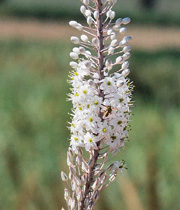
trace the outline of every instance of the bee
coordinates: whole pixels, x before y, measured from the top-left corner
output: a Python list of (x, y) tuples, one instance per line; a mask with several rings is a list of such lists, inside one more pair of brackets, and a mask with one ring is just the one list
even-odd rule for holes
[(112, 106), (106, 106), (106, 109), (102, 112), (104, 113), (103, 116), (106, 117), (107, 117), (112, 114), (113, 109)]

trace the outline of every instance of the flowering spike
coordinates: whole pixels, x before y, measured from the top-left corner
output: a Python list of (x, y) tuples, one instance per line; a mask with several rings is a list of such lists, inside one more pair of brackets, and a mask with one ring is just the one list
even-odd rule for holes
[(69, 25), (84, 33), (79, 37), (72, 36), (71, 41), (78, 46), (74, 47), (69, 56), (75, 61), (71, 61), (70, 65), (72, 69), (69, 76), (70, 78), (69, 82), (72, 86), (70, 95), (68, 93), (69, 98), (72, 102), (73, 106), (71, 117), (70, 128), (71, 135), (69, 149), (67, 155), (67, 163), (70, 172), (68, 176), (63, 172), (60, 174), (70, 190), (65, 189), (65, 199), (69, 210), (73, 209), (82, 210), (88, 209), (92, 210), (100, 195), (101, 190), (115, 180), (119, 170), (122, 174), (126, 166), (124, 161), (110, 161), (120, 150), (120, 148), (124, 148), (128, 135), (129, 128), (128, 123), (130, 119), (131, 112), (130, 108), (132, 105), (131, 98), (132, 84), (127, 77), (130, 72), (128, 60), (132, 54), (130, 54), (131, 48), (128, 44), (132, 38), (126, 35), (119, 41), (116, 35), (126, 33), (127, 29), (123, 25), (130, 23), (130, 18), (119, 18), (112, 23), (112, 21), (115, 17), (115, 13), (112, 9), (118, 0), (80, 0), (83, 4), (79, 9), (86, 19), (88, 26), (84, 26), (75, 21), (70, 21)]

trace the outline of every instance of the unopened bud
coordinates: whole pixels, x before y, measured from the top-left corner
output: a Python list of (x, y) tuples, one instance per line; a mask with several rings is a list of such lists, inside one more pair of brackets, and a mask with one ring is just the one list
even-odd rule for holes
[(116, 25), (114, 25), (113, 28), (114, 31), (119, 31), (120, 26)]
[(85, 42), (88, 42), (88, 37), (85, 35), (81, 35), (81, 40)]
[(111, 55), (113, 54), (115, 49), (112, 47), (111, 46), (108, 50), (108, 54)]
[(131, 49), (131, 47), (129, 46), (125, 46), (122, 51), (125, 53), (130, 51)]
[(78, 23), (75, 21), (70, 21), (69, 24), (70, 26), (74, 27), (78, 26)]
[(90, 61), (86, 61), (85, 64), (86, 67), (89, 68), (91, 67), (91, 62)]
[(122, 18), (118, 18), (115, 23), (115, 25), (120, 26), (122, 23)]
[(130, 58), (131, 54), (129, 52), (125, 52), (127, 53), (123, 54), (123, 59), (126, 60)]
[(109, 58), (107, 61), (106, 59), (105, 66), (108, 68), (112, 67), (112, 62)]
[(79, 48), (78, 47), (74, 47), (76, 48), (73, 48), (73, 52), (78, 53), (76, 54), (80, 54)]
[(128, 28), (123, 27), (121, 29), (120, 27), (119, 33), (123, 34), (126, 33), (127, 29)]
[(74, 36), (73, 37), (72, 35), (71, 40), (74, 44), (79, 44), (79, 38)]
[(116, 58), (116, 64), (122, 64), (123, 60), (122, 56), (120, 56)]
[(113, 40), (116, 39), (116, 34), (113, 32), (110, 37), (112, 41)]
[(87, 7), (89, 4), (89, 0), (83, 0), (83, 2)]
[(107, 35), (111, 35), (111, 34), (113, 31), (114, 30), (110, 29), (107, 31)]
[(113, 39), (115, 40), (112, 40), (110, 45), (113, 47), (114, 47), (118, 44), (118, 40), (117, 39)]
[(96, 11), (94, 13), (94, 18), (97, 20), (99, 17), (99, 13), (100, 12)]
[(84, 15), (85, 15), (86, 9), (86, 8), (83, 4), (80, 8), (81, 13)]
[(115, 16), (115, 12), (111, 10), (109, 10), (106, 14), (109, 19), (110, 17), (111, 21)]
[(122, 47), (126, 45), (127, 43), (127, 41), (123, 40), (119, 42), (119, 46)]
[(130, 71), (129, 69), (125, 69), (122, 73), (123, 76), (125, 77), (129, 75)]
[(75, 62), (70, 62), (70, 66), (73, 68), (76, 68), (78, 64)]
[(76, 27), (77, 30), (82, 31), (83, 30), (83, 26), (82, 25), (78, 23), (78, 25)]
[(91, 16), (91, 11), (90, 10), (86, 10), (85, 15), (86, 16), (88, 17)]
[(128, 41), (132, 40), (132, 37), (130, 36), (125, 36), (123, 39), (123, 40)]
[(131, 19), (128, 17), (124, 18), (123, 18), (122, 22), (123, 24), (127, 24), (130, 23)]
[(77, 53), (73, 52), (71, 52), (70, 55), (71, 58), (75, 60), (79, 58)]
[(68, 181), (68, 177), (62, 170), (61, 172), (61, 177), (62, 181)]
[(122, 64), (122, 69), (127, 69), (129, 66), (129, 62), (127, 61)]
[(87, 19), (87, 21), (88, 25), (92, 25), (93, 21), (92, 17), (90, 15)]
[(98, 39), (97, 38), (93, 38), (92, 41), (93, 45), (97, 46), (98, 44)]
[(79, 52), (82, 54), (84, 54), (86, 51), (84, 47), (79, 47)]

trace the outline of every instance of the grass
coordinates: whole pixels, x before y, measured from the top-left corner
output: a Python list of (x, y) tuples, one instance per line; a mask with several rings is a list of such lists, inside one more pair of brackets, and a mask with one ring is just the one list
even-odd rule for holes
[[(1, 119), (0, 130), (0, 184), (1, 188), (0, 197), (0, 209), (5, 210), (23, 209), (30, 210), (45, 210), (58, 209), (64, 204), (62, 183), (60, 179), (60, 170), (67, 170), (65, 158), (69, 136), (66, 122), (69, 118), (67, 114), (70, 110), (71, 104), (65, 101), (68, 92), (67, 75), (70, 69), (68, 65), (69, 59), (68, 54), (72, 46), (68, 43), (53, 43), (10, 41), (1, 40), (0, 45), (0, 115)], [(128, 165), (127, 178), (123, 180), (121, 176), (109, 189), (105, 190), (96, 209), (113, 210), (121, 208), (125, 210), (129, 208), (129, 201), (133, 207), (138, 201), (146, 210), (152, 195), (158, 200), (150, 205), (159, 205), (161, 209), (168, 210), (173, 206), (173, 210), (178, 210), (180, 205), (179, 197), (180, 181), (178, 175), (180, 173), (179, 160), (180, 149), (178, 143), (180, 137), (178, 129), (180, 125), (178, 104), (172, 102), (174, 96), (169, 96), (172, 90), (179, 90), (178, 85), (179, 74), (178, 70), (179, 62), (179, 52), (173, 50), (151, 53), (134, 51), (131, 61), (133, 70), (132, 77), (137, 87), (135, 97), (136, 101), (131, 124), (133, 130), (130, 135), (130, 141), (125, 149), (120, 154), (119, 159), (125, 159)], [(164, 102), (167, 98), (171, 100), (168, 105)], [(153, 193), (150, 189), (153, 185)]]
[[(11, 0), (3, 2), (0, 8), (1, 16), (6, 16), (23, 18), (26, 17), (31, 17), (39, 19), (62, 19), (60, 20), (75, 18), (82, 19), (82, 16), (79, 11), (80, 3), (78, 0), (74, 1), (72, 5), (70, 0), (52, 0), (54, 1), (41, 0), (37, 1), (33, 0), (23, 1), (25, 0)], [(142, 10), (139, 4), (138, 0), (129, 0), (123, 1), (118, 3), (115, 9), (117, 17), (130, 16), (133, 20), (133, 24), (145, 24), (168, 25), (180, 25), (180, 18), (179, 14), (180, 4), (178, 0), (174, 0), (169, 6), (169, 0), (162, 0), (158, 1), (154, 10), (152, 11), (148, 11)]]

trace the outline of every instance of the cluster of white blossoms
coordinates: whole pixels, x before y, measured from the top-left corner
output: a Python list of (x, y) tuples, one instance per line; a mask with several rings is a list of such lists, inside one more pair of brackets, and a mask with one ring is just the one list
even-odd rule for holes
[[(72, 119), (70, 123), (70, 128), (71, 134), (69, 156), (77, 156), (81, 161), (78, 166), (82, 165), (81, 170), (83, 172), (75, 175), (74, 169), (77, 167), (74, 165), (76, 161), (69, 161), (72, 158), (68, 158), (68, 164), (70, 168), (70, 173), (69, 178), (77, 181), (71, 181), (76, 184), (74, 195), (79, 197), (77, 199), (79, 203), (76, 208), (73, 205), (77, 202), (70, 202), (70, 197), (65, 196), (69, 203), (68, 205), (70, 209), (92, 209), (95, 202), (96, 198), (91, 198), (92, 191), (91, 187), (96, 184), (99, 188), (98, 193), (102, 189), (101, 185), (105, 185), (108, 177), (110, 182), (115, 178), (118, 169), (122, 170), (124, 167), (124, 162), (115, 162), (105, 169), (103, 168), (108, 160), (108, 156), (110, 153), (114, 155), (124, 144), (128, 137), (128, 132), (129, 128), (128, 123), (130, 119), (131, 93), (133, 86), (127, 77), (130, 73), (128, 60), (130, 56), (131, 47), (128, 45), (131, 38), (125, 34), (127, 30), (125, 26), (130, 22), (130, 18), (119, 18), (112, 22), (115, 17), (115, 13), (112, 9), (117, 0), (81, 0), (83, 4), (80, 8), (81, 13), (85, 16), (88, 26), (84, 26), (76, 21), (69, 21), (71, 26), (82, 32), (81, 37), (72, 36), (71, 41), (76, 45), (70, 53), (70, 57), (74, 60), (70, 62), (71, 69), (69, 82), (72, 86), (69, 98), (72, 102), (73, 106), (71, 115)], [(90, 164), (86, 164), (82, 154), (83, 147), (90, 155)], [(94, 177), (104, 170), (100, 186), (96, 178)], [(103, 162), (100, 164), (98, 172), (97, 161), (103, 157)], [(112, 172), (108, 176), (106, 172)], [(77, 179), (81, 180), (79, 185)], [(78, 185), (87, 186), (84, 188)]]
[[(97, 35), (93, 33), (97, 25), (96, 21), (99, 16), (99, 12), (88, 9), (83, 4), (80, 11), (84, 14), (91, 29), (90, 38), (85, 34), (80, 37), (71, 36), (71, 41), (75, 44), (81, 45), (78, 47), (74, 47), (70, 55), (74, 61), (70, 62), (70, 65), (73, 69), (70, 76), (70, 83), (72, 86), (72, 92), (69, 96), (73, 104), (73, 110), (71, 128), (71, 145), (74, 150), (78, 147), (84, 147), (88, 151), (93, 149), (97, 149), (97, 142), (105, 143), (113, 149), (124, 146), (124, 142), (128, 135), (127, 129), (129, 120), (131, 93), (130, 91), (132, 87), (129, 84), (129, 79), (126, 78), (130, 72), (128, 59), (130, 56), (131, 47), (127, 44), (131, 40), (131, 36), (124, 36), (122, 40), (119, 42), (117, 36), (125, 33), (127, 29), (123, 26), (130, 22), (130, 18), (117, 19), (114, 25), (103, 28), (104, 48), (102, 51), (103, 57), (103, 66), (101, 76), (98, 70), (98, 58), (94, 55), (99, 47), (99, 41)], [(87, 32), (85, 27), (75, 21), (70, 21), (70, 25), (80, 30)], [(109, 9), (106, 13), (106, 18), (105, 23), (109, 18), (109, 23), (115, 16), (115, 12)], [(89, 1), (83, 1), (87, 7), (88, 5)], [(109, 1), (102, 1), (105, 3), (109, 3)], [(110, 44), (105, 44), (108, 40)], [(100, 90), (103, 94), (99, 94)], [(100, 115), (100, 111), (104, 115)], [(113, 70), (118, 68), (118, 71)]]

